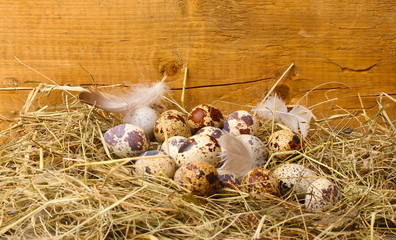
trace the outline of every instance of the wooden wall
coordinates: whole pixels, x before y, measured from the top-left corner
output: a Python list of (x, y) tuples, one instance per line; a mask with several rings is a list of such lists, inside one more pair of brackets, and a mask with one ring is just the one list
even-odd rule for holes
[[(375, 104), (380, 93), (385, 92), (396, 99), (396, 5), (394, 0), (266, 0), (262, 1), (250, 0), (235, 1), (183, 0), (166, 1), (162, 0), (76, 0), (64, 1), (52, 0), (30, 1), (2, 1), (0, 8), (0, 113), (3, 120), (17, 115), (29, 91), (11, 88), (35, 86), (40, 82), (50, 82), (17, 61), (15, 57), (59, 84), (111, 84), (159, 80), (165, 70), (170, 76), (168, 80), (176, 98), (180, 97), (183, 76), (182, 68), (188, 64), (187, 90), (185, 99), (188, 109), (199, 103), (210, 103), (216, 100), (253, 105), (259, 102), (263, 95), (290, 64), (295, 62), (295, 67), (276, 90), (291, 104), (295, 103), (309, 91), (314, 89), (302, 103), (311, 106), (332, 97), (339, 100), (315, 107), (318, 115), (340, 113), (337, 106), (343, 106), (347, 111), (361, 110), (361, 105), (357, 96), (359, 92), (365, 107), (373, 113), (377, 111)], [(223, 111), (230, 111), (241, 107), (226, 103), (216, 103)], [(390, 104), (387, 111), (394, 119), (396, 115), (396, 102), (386, 101)], [(56, 104), (55, 97), (49, 103)]]

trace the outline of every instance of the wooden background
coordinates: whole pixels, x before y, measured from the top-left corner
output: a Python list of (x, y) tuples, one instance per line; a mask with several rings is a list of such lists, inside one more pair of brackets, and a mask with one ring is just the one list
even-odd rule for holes
[[(361, 105), (357, 96), (359, 92), (367, 112), (374, 114), (378, 109), (375, 104), (380, 93), (384, 92), (396, 98), (396, 28), (396, 8), (394, 0), (322, 0), (267, 0), (263, 1), (249, 0), (238, 1), (232, 0), (219, 1), (199, 0), (144, 0), (140, 1), (122, 0), (77, 0), (63, 1), (55, 0), (19, 1), (2, 1), (0, 8), (0, 115), (3, 123), (17, 115), (29, 91), (20, 88), (37, 86), (38, 82), (50, 82), (17, 61), (15, 57), (59, 84), (76, 84), (87, 85), (95, 83), (104, 85), (130, 82), (157, 81), (165, 70), (170, 76), (168, 82), (173, 89), (175, 98), (179, 99), (182, 85), (183, 67), (188, 64), (187, 90), (185, 99), (188, 109), (199, 103), (209, 103), (218, 100), (240, 104), (256, 105), (266, 92), (293, 61), (296, 67), (281, 83), (276, 91), (290, 104), (295, 103), (309, 91), (315, 89), (301, 103), (310, 106), (334, 97), (338, 100), (314, 107), (317, 116), (341, 113), (338, 106), (342, 106), (348, 111), (361, 113)], [(232, 104), (216, 102), (216, 106), (227, 112), (240, 108)], [(396, 103), (383, 99), (389, 106), (386, 111), (395, 119), (396, 113)], [(52, 97), (50, 104), (57, 104), (56, 98)]]

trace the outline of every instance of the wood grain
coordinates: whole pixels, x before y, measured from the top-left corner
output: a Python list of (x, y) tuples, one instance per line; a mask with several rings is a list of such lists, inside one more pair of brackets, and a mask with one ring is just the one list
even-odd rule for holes
[[(218, 100), (227, 102), (215, 102), (222, 110), (228, 112), (242, 107), (230, 103), (245, 105), (255, 105), (287, 67), (294, 61), (296, 67), (283, 81), (277, 90), (290, 104), (294, 104), (310, 91), (301, 103), (311, 106), (331, 98), (338, 98), (334, 102), (315, 106), (318, 116), (356, 110), (361, 113), (362, 106), (357, 95), (360, 94), (364, 106), (374, 114), (377, 110), (375, 104), (380, 93), (385, 92), (396, 98), (396, 66), (395, 62), (396, 30), (396, 6), (393, 0), (371, 1), (367, 0), (335, 1), (296, 0), (258, 1), (250, 0), (232, 1), (177, 0), (173, 1), (157, 0), (148, 1), (104, 0), (89, 1), (77, 0), (66, 1), (42, 0), (38, 1), (3, 1), (0, 7), (0, 88), (35, 86), (40, 82), (49, 81), (16, 61), (14, 56), (59, 84), (113, 84), (127, 82), (139, 82), (159, 80), (165, 71), (169, 76), (168, 83), (174, 90), (175, 98), (179, 99), (183, 76), (182, 68), (188, 64), (186, 100), (188, 109), (201, 102), (211, 103)], [(17, 114), (27, 95), (27, 90), (0, 91), (0, 113), (3, 119), (9, 119)], [(386, 100), (389, 105), (386, 111), (394, 120), (396, 115), (396, 103)], [(340, 111), (338, 105), (346, 109)]]

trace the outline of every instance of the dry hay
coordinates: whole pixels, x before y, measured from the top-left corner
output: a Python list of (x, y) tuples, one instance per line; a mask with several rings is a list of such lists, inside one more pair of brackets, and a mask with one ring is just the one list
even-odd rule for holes
[[(116, 124), (118, 120), (114, 116), (81, 104), (64, 91), (64, 104), (53, 111), (36, 108), (34, 99), (49, 92), (40, 86), (22, 111), (20, 117), (13, 126), (1, 133), (0, 196), (1, 201), (0, 230), (0, 239), (222, 239), (389, 239), (396, 234), (396, 223), (395, 214), (396, 198), (395, 161), (396, 141), (393, 123), (387, 117), (382, 125), (376, 121), (383, 118), (384, 108), (373, 118), (367, 118), (352, 130), (347, 127), (354, 115), (333, 116), (313, 123), (311, 133), (306, 141), (304, 150), (288, 161), (308, 165), (337, 184), (343, 191), (342, 200), (332, 209), (323, 213), (308, 213), (294, 198), (284, 199), (270, 196), (265, 200), (252, 200), (247, 194), (230, 189), (225, 193), (210, 197), (193, 196), (166, 177), (137, 178), (132, 173), (134, 159), (114, 159), (104, 146), (102, 133)], [(273, 127), (269, 124), (262, 128), (263, 140), (271, 133)], [(277, 165), (276, 158), (268, 160), (267, 168), (272, 169)], [(154, 149), (158, 146), (154, 142), (150, 148)], [(337, 119), (338, 125), (332, 124)]]

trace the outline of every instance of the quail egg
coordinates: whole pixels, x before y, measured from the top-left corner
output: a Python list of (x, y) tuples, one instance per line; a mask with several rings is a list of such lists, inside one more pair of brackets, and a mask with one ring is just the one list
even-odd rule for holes
[(266, 194), (279, 195), (279, 184), (276, 178), (271, 171), (267, 170), (263, 168), (254, 168), (247, 173), (244, 177), (241, 184), (241, 190), (250, 194), (253, 198), (258, 199), (266, 199)]
[(237, 136), (237, 138), (243, 141), (248, 146), (251, 151), (253, 155), (254, 160), (256, 164), (255, 168), (256, 167), (261, 167), (265, 164), (268, 157), (268, 150), (265, 145), (259, 138), (252, 135), (246, 134), (241, 135)]
[(193, 194), (203, 196), (208, 196), (214, 194), (217, 190), (219, 186), (219, 176), (214, 166), (206, 162), (200, 161), (195, 161), (187, 164), (179, 168), (176, 172), (174, 178), (175, 182), (179, 185), (190, 190)]
[(138, 159), (135, 163), (135, 172), (136, 176), (141, 177), (145, 175), (153, 175), (157, 176), (158, 175), (163, 174), (169, 178), (173, 178), (174, 174), (177, 169), (177, 167), (175, 161), (169, 157), (165, 156), (159, 157), (161, 156), (155, 157), (155, 156), (159, 155), (163, 155), (163, 153), (158, 151), (153, 150), (140, 155), (143, 156), (152, 156), (152, 158), (146, 158)]
[(191, 131), (188, 125), (187, 124), (186, 119), (182, 113), (176, 110), (168, 110), (161, 114), (161, 115), (157, 120), (155, 123), (154, 128), (154, 135), (157, 140), (157, 141), (162, 143), (165, 139), (165, 133), (164, 131), (166, 130), (168, 138), (175, 136), (179, 136), (190, 137), (191, 135)]
[(280, 189), (282, 195), (286, 195), (292, 192), (300, 199), (304, 199), (308, 188), (311, 183), (317, 179), (318, 175), (313, 171), (307, 168), (302, 165), (296, 164), (284, 164), (279, 167), (273, 172), (275, 176), (279, 181)]
[(307, 211), (312, 212), (317, 212), (326, 211), (330, 209), (340, 200), (341, 194), (338, 187), (333, 183), (329, 180), (325, 178), (319, 178), (311, 183), (307, 190), (307, 194), (305, 197), (305, 207)]
[[(169, 151), (169, 155), (172, 159), (176, 159), (176, 156), (178, 152), (180, 147), (187, 139), (186, 137), (180, 136), (173, 136), (168, 139)], [(167, 147), (165, 143), (165, 141), (161, 146), (160, 150), (166, 153), (167, 153)]]
[[(270, 136), (268, 145), (270, 150), (274, 152), (283, 152), (302, 149), (301, 148), (301, 141), (300, 137), (296, 134), (289, 130), (285, 129), (286, 130), (280, 130), (275, 132)], [(290, 156), (290, 154), (277, 154), (276, 157), (282, 160), (283, 160)]]
[(134, 125), (140, 127), (151, 137), (153, 136), (153, 130), (155, 123), (158, 118), (158, 116), (156, 112), (151, 108), (147, 107), (141, 107), (143, 108), (139, 108), (132, 112), (128, 112), (125, 116), (124, 121), (125, 123)]
[(213, 165), (213, 166), (217, 166), (220, 160), (219, 153), (221, 152), (221, 148), (216, 139), (208, 135), (195, 135), (188, 138), (180, 147), (177, 155), (176, 156), (176, 162), (179, 167), (194, 161), (204, 161), (209, 163)]
[(107, 146), (116, 156), (121, 157), (134, 157), (145, 151), (149, 148), (150, 141), (148, 136), (145, 131), (141, 128), (134, 125), (128, 124), (122, 124), (114, 127), (106, 131), (104, 135), (104, 139)]
[(219, 176), (220, 183), (220, 187), (226, 187), (234, 189), (237, 189), (239, 184), (240, 184), (240, 181), (234, 174), (226, 172), (219, 171), (219, 169), (217, 169)]
[(224, 122), (223, 130), (228, 132), (236, 136), (243, 134), (246, 134), (257, 135), (258, 133), (259, 126), (257, 118), (252, 114), (247, 111), (243, 110), (239, 110), (232, 113), (228, 116)]
[(165, 155), (165, 153), (161, 151), (155, 150), (148, 150), (150, 151), (143, 152), (143, 153), (139, 155), (139, 157), (152, 156), (161, 155)]
[(194, 132), (195, 132), (203, 127), (207, 126), (220, 127), (222, 126), (224, 119), (222, 114), (218, 109), (211, 105), (207, 104), (201, 104), (193, 108), (188, 117), (188, 124), (192, 130)]
[(220, 128), (209, 126), (205, 127), (204, 127), (197, 131), (195, 135), (200, 135), (205, 134), (214, 137), (219, 143), (220, 138), (222, 138), (224, 134)]

